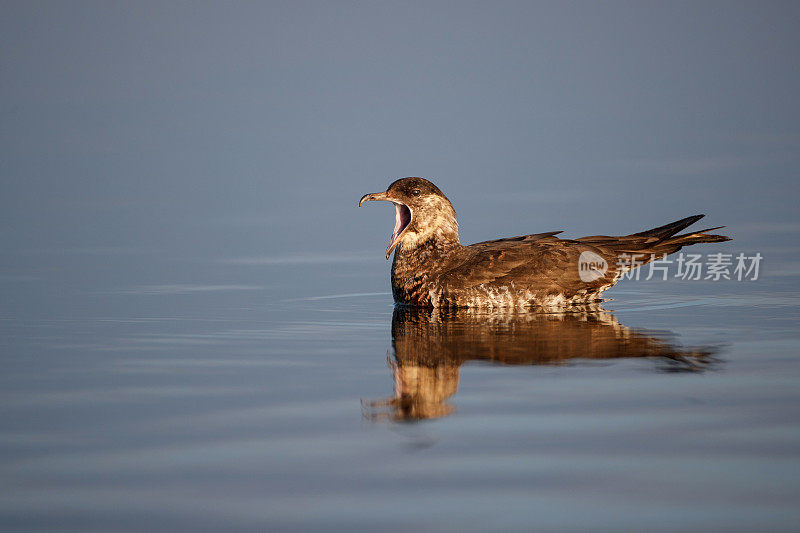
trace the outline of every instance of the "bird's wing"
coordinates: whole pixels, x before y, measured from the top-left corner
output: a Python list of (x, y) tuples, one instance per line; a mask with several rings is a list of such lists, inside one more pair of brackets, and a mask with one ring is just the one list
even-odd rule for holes
[[(604, 246), (557, 238), (555, 234), (560, 232), (552, 232), (483, 242), (466, 247), (463, 260), (446, 274), (451, 283), (457, 280), (459, 285), (465, 289), (481, 285), (526, 287), (556, 293), (568, 293), (584, 289), (594, 289), (612, 282), (616, 278), (616, 252)], [(587, 283), (582, 280), (579, 271), (579, 259), (582, 252), (592, 252), (603, 258), (607, 264), (606, 275)]]
[[(632, 267), (640, 266), (691, 244), (728, 241), (728, 237), (706, 233), (721, 228), (713, 228), (677, 235), (682, 230), (700, 219), (704, 215), (695, 215), (660, 227), (630, 235), (618, 236), (595, 235), (573, 239), (561, 239), (555, 236), (562, 232), (551, 232), (520, 236), (477, 243), (464, 248), (465, 253), (459, 255), (458, 264), (448, 265), (447, 275), (450, 286), (466, 289), (481, 285), (497, 287), (507, 287), (512, 285), (550, 293), (573, 293), (578, 291), (599, 289), (615, 282), (620, 272)], [(582, 279), (580, 268), (585, 261), (584, 252), (591, 252), (606, 262), (604, 274), (589, 282)]]

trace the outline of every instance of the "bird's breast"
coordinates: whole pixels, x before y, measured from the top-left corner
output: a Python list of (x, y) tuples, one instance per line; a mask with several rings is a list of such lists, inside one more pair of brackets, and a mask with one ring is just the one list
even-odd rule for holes
[(442, 274), (446, 269), (453, 255), (434, 248), (418, 248), (409, 251), (401, 248), (395, 254), (392, 269), (392, 290), (395, 301), (404, 304), (437, 307), (447, 290)]
[(427, 270), (415, 271), (400, 267), (392, 270), (392, 288), (393, 296), (396, 302), (406, 304), (427, 306), (436, 304), (432, 302), (437, 292), (436, 282)]

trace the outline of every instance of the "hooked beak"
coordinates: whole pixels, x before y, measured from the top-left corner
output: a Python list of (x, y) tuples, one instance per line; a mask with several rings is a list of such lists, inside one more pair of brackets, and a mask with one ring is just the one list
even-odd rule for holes
[(365, 194), (360, 200), (359, 203), (360, 208), (364, 202), (371, 201), (392, 201), (388, 196), (386, 192), (380, 192), (378, 193)]
[(388, 260), (392, 251), (398, 245), (403, 234), (410, 224), (412, 216), (411, 210), (404, 204), (392, 198), (385, 192), (365, 194), (359, 201), (359, 208), (364, 202), (371, 201), (388, 201), (394, 204), (396, 211), (396, 221), (393, 233), (386, 251), (386, 259)]

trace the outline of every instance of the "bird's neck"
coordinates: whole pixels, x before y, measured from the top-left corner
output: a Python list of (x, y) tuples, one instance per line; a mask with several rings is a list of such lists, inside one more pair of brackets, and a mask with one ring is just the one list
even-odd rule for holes
[(412, 220), (412, 225), (404, 236), (395, 252), (392, 269), (392, 285), (393, 295), (396, 302), (420, 305), (429, 305), (436, 292), (432, 290), (431, 281), (449, 265), (462, 247), (459, 240), (458, 227), (455, 211), (446, 199), (435, 204), (416, 206)]
[(448, 257), (462, 247), (458, 239), (457, 225), (455, 231), (433, 231), (424, 238), (413, 238), (403, 240), (396, 250), (393, 263), (393, 274), (398, 279), (404, 279), (415, 278), (430, 272), (446, 262)]
[(423, 262), (428, 259), (434, 260), (442, 257), (461, 247), (459, 239), (439, 238), (434, 237), (421, 241), (402, 242), (398, 247), (396, 256), (405, 259), (415, 258), (417, 262)]
[(435, 199), (438, 201), (430, 205), (423, 205), (415, 208), (413, 223), (401, 242), (401, 254), (416, 254), (420, 255), (441, 253), (460, 246), (458, 224), (455, 211), (446, 200)]

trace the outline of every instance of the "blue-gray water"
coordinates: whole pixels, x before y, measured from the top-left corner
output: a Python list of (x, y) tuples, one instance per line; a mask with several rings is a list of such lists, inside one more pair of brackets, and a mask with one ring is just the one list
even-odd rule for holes
[[(361, 286), (385, 286), (388, 266), (378, 246), (373, 258), (357, 254), (326, 262), (275, 256), (270, 264), (205, 263), (117, 250), (39, 252), (35, 260), (59, 265), (57, 282), (5, 278), (4, 286), (17, 300), (2, 302), (3, 353), (0, 476), (3, 480), (0, 514), (5, 529), (77, 530), (370, 529), (406, 530), (414, 525), (437, 530), (676, 529), (788, 529), (797, 521), (800, 490), (800, 344), (797, 276), (768, 276), (756, 282), (627, 281), (612, 291), (607, 310), (570, 317), (437, 315), (395, 316), (395, 348), (392, 342), (393, 306), (388, 292), (362, 293)], [(226, 283), (130, 284), (114, 278), (99, 283), (91, 270), (119, 261), (151, 268), (205, 270)], [(410, 407), (391, 401), (400, 386)], [(297, 279), (318, 280), (306, 288)], [(47, 307), (24, 305), (42, 299)]]
[[(0, 37), (0, 529), (13, 531), (382, 530), (730, 530), (796, 530), (800, 497), (800, 98), (800, 5), (796, 2), (327, 2), (3, 2)], [(701, 212), (708, 215), (697, 227), (722, 226), (733, 241), (686, 251), (762, 254), (761, 277), (755, 281), (623, 281), (600, 312), (567, 316), (491, 315), (393, 312), (383, 251), (393, 223), (389, 205), (355, 208), (361, 194), (383, 190), (395, 177), (428, 176), (454, 201), (463, 242), (565, 229), (565, 236), (634, 233)]]

